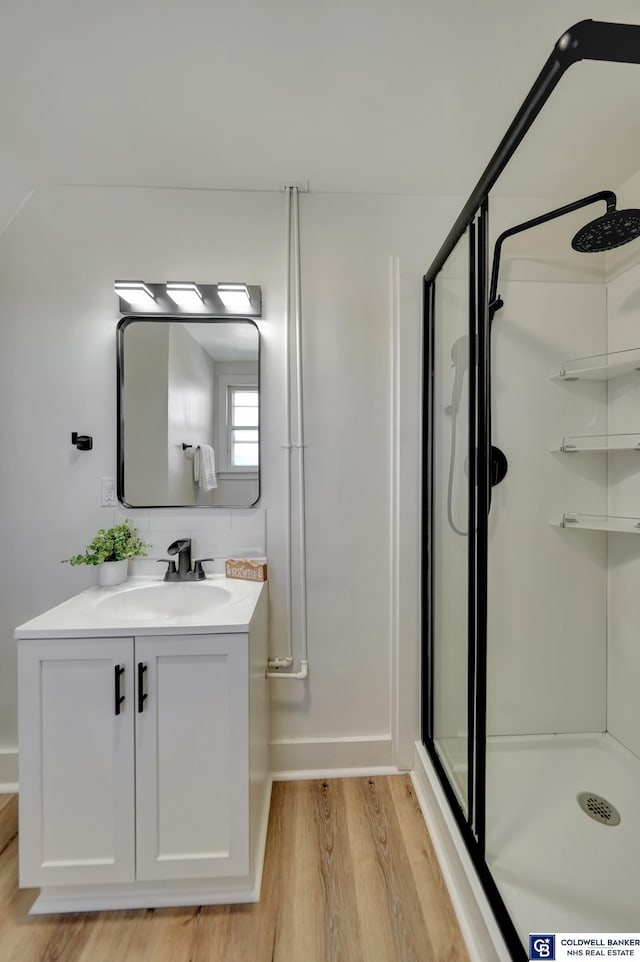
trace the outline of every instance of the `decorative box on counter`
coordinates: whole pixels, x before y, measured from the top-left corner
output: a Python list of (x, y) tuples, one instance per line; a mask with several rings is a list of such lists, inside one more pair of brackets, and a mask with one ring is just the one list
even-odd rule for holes
[(267, 562), (258, 562), (246, 559), (228, 559), (225, 563), (225, 573), (227, 578), (232, 578), (259, 582), (263, 582), (267, 580)]

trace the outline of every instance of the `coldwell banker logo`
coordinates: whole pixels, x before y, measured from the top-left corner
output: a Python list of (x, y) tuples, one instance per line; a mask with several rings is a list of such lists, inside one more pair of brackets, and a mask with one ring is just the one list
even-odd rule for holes
[(555, 958), (555, 935), (551, 934), (531, 934), (529, 937), (529, 960), (547, 960), (547, 962), (554, 962)]

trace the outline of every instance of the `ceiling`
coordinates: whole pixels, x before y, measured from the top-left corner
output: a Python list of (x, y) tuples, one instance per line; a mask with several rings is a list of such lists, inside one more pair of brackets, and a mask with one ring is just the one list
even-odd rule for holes
[[(631, 0), (229, 0), (0, 0), (0, 113), (2, 180), (19, 179), (23, 185), (84, 184), (202, 188), (278, 189), (286, 183), (309, 181), (311, 190), (468, 195), (559, 36), (573, 23), (586, 17), (640, 23), (640, 3)], [(502, 193), (558, 197), (616, 184), (640, 167), (640, 134), (636, 122), (640, 91), (640, 68), (580, 63), (569, 71), (501, 182)]]
[(258, 329), (252, 321), (242, 321), (236, 322), (216, 320), (212, 322), (189, 323), (181, 322), (183, 327), (201, 346), (210, 356), (215, 361), (250, 361), (257, 362), (259, 353), (259, 344)]

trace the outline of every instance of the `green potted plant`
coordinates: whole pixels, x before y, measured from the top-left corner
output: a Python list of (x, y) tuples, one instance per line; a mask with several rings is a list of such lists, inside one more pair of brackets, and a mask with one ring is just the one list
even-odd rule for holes
[(77, 554), (62, 560), (74, 566), (84, 564), (98, 566), (98, 585), (109, 586), (119, 584), (127, 578), (128, 558), (146, 556), (150, 545), (142, 541), (136, 529), (131, 527), (128, 518), (124, 522), (109, 529), (100, 529), (83, 554)]

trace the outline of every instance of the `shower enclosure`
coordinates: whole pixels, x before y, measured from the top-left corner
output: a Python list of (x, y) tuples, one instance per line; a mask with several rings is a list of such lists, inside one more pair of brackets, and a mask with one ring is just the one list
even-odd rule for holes
[[(598, 62), (600, 87), (605, 70), (622, 70), (621, 85), (640, 84), (640, 69), (640, 58), (640, 26), (582, 21), (561, 37), (424, 278), (423, 688), (422, 739), (512, 958), (526, 960), (529, 932), (640, 932), (637, 867), (640, 862), (640, 831), (635, 818), (640, 788), (640, 643), (637, 630), (640, 613), (640, 515), (640, 239), (640, 211), (616, 209), (615, 189), (622, 187), (623, 208), (640, 203), (640, 144), (625, 144), (627, 166), (574, 178), (587, 189), (566, 188), (564, 203), (549, 203), (550, 193), (515, 199), (495, 188), (506, 182), (536, 117), (536, 136), (545, 140), (545, 104), (568, 68), (579, 61)], [(559, 171), (567, 161), (561, 150), (555, 160)], [(555, 161), (548, 148), (540, 167)]]

